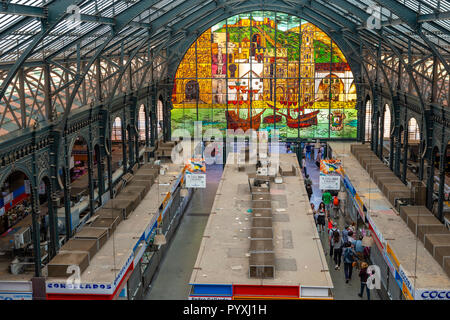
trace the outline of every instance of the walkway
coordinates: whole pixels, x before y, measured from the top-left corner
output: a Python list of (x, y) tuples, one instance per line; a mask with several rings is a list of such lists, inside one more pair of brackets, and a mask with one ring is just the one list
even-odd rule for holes
[[(345, 282), (344, 269), (343, 263), (342, 261), (340, 270), (334, 270), (335, 265), (329, 254), (329, 249), (328, 236), (325, 231), (321, 234), (319, 233), (327, 259), (330, 275), (331, 275), (334, 287), (334, 298), (337, 300), (356, 300), (360, 299), (357, 294), (360, 292), (360, 286), (359, 271), (354, 268), (352, 278), (347, 285)], [(313, 160), (306, 159), (307, 173), (310, 177), (313, 183), (313, 194), (311, 198), (311, 203), (313, 203), (317, 209), (322, 199), (322, 192), (319, 188), (319, 169)], [(339, 230), (343, 229), (345, 225), (345, 219), (341, 216), (337, 221)], [(371, 293), (371, 300), (380, 300), (378, 294), (372, 290)], [(363, 300), (367, 300), (366, 292), (364, 292)]]
[(207, 167), (207, 185), (206, 189), (197, 189), (194, 194), (189, 204), (171, 243), (155, 277), (149, 292), (145, 298), (147, 300), (184, 300), (188, 298), (191, 287), (189, 283), (193, 267), (195, 263), (203, 234), (212, 206), (216, 192), (223, 170), (221, 165), (212, 165)]
[[(147, 295), (145, 300), (187, 299), (190, 291), (189, 281), (196, 258), (203, 234), (223, 170), (221, 164), (207, 167), (207, 189), (197, 189), (189, 204), (186, 212), (163, 260)], [(320, 235), (327, 258), (328, 265), (334, 286), (334, 296), (336, 300), (357, 300), (360, 287), (360, 283), (357, 270), (354, 271), (351, 281), (347, 284), (345, 282), (343, 262), (340, 270), (334, 270), (334, 263), (329, 255), (328, 236), (324, 233)], [(313, 193), (311, 200), (317, 208), (320, 203), (322, 194), (319, 188), (319, 171), (314, 161), (307, 159), (307, 172), (313, 182)], [(372, 290), (371, 295), (371, 300), (380, 300), (379, 296)], [(339, 229), (344, 228), (344, 220), (341, 216), (338, 222)], [(363, 299), (367, 299), (366, 292)]]

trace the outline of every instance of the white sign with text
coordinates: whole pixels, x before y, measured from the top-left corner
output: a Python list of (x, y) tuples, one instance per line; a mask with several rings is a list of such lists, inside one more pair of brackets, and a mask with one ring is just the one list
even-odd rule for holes
[(186, 174), (186, 188), (206, 188), (206, 174)]
[(340, 190), (340, 176), (320, 175), (319, 186), (320, 189), (323, 190)]

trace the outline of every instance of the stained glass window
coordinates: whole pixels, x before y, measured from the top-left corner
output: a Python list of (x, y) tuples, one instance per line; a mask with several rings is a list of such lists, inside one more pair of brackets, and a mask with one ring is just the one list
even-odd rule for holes
[(212, 128), (224, 131), (228, 129), (241, 129), (245, 131), (250, 128), (272, 132), (274, 128), (279, 129), (282, 138), (356, 138), (357, 130), (356, 91), (352, 73), (344, 55), (334, 42), (322, 31), (314, 25), (297, 17), (281, 13), (258, 11), (234, 16), (213, 26), (201, 35), (187, 51), (178, 68), (172, 97), (173, 107), (171, 115), (171, 129), (187, 129), (192, 135), (194, 130), (194, 121), (202, 121), (203, 131)]

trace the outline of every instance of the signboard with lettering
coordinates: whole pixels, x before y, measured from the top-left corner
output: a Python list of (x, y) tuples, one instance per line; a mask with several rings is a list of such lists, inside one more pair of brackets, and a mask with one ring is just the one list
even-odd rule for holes
[(414, 300), (450, 300), (450, 289), (446, 288), (448, 289), (421, 289), (415, 290)]
[(319, 188), (323, 190), (340, 190), (341, 172), (341, 161), (336, 159), (330, 159), (326, 160), (320, 160), (320, 169)]
[(405, 296), (411, 297), (411, 292), (415, 292), (414, 291), (413, 283), (410, 280), (406, 274), (406, 273), (402, 266), (400, 265), (398, 269), (399, 274), (402, 279), (403, 284), (404, 288), (402, 288), (402, 292), (404, 292)]
[(216, 296), (189, 296), (188, 300), (232, 300), (232, 297)]
[(32, 293), (30, 292), (0, 292), (0, 300), (32, 300)]
[(186, 188), (206, 188), (206, 174), (187, 174), (186, 177)]
[(204, 158), (192, 158), (187, 160), (185, 165), (186, 181), (186, 185), (185, 183), (186, 188), (206, 188), (206, 166)]

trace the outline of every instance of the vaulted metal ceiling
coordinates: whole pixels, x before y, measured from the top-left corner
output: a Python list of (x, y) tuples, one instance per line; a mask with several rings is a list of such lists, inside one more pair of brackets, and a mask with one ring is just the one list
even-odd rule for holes
[[(29, 126), (36, 121), (58, 118), (62, 127), (72, 109), (91, 102), (109, 101), (115, 96), (126, 91), (142, 87), (146, 81), (157, 81), (165, 77), (173, 77), (177, 64), (189, 46), (202, 32), (215, 23), (233, 15), (253, 10), (266, 10), (290, 13), (310, 21), (329, 34), (340, 47), (353, 67), (354, 74), (373, 78), (373, 70), (379, 65), (383, 66), (384, 83), (396, 73), (406, 72), (414, 82), (414, 91), (424, 99), (429, 96), (441, 104), (448, 105), (450, 34), (450, 2), (442, 0), (273, 0), (269, 1), (177, 0), (88, 0), (84, 1), (60, 0), (2, 0), (0, 6), (0, 135)], [(79, 25), (75, 27), (70, 23), (74, 11), (67, 10), (72, 5), (79, 6)], [(58, 74), (59, 80), (55, 81), (54, 74)]]

